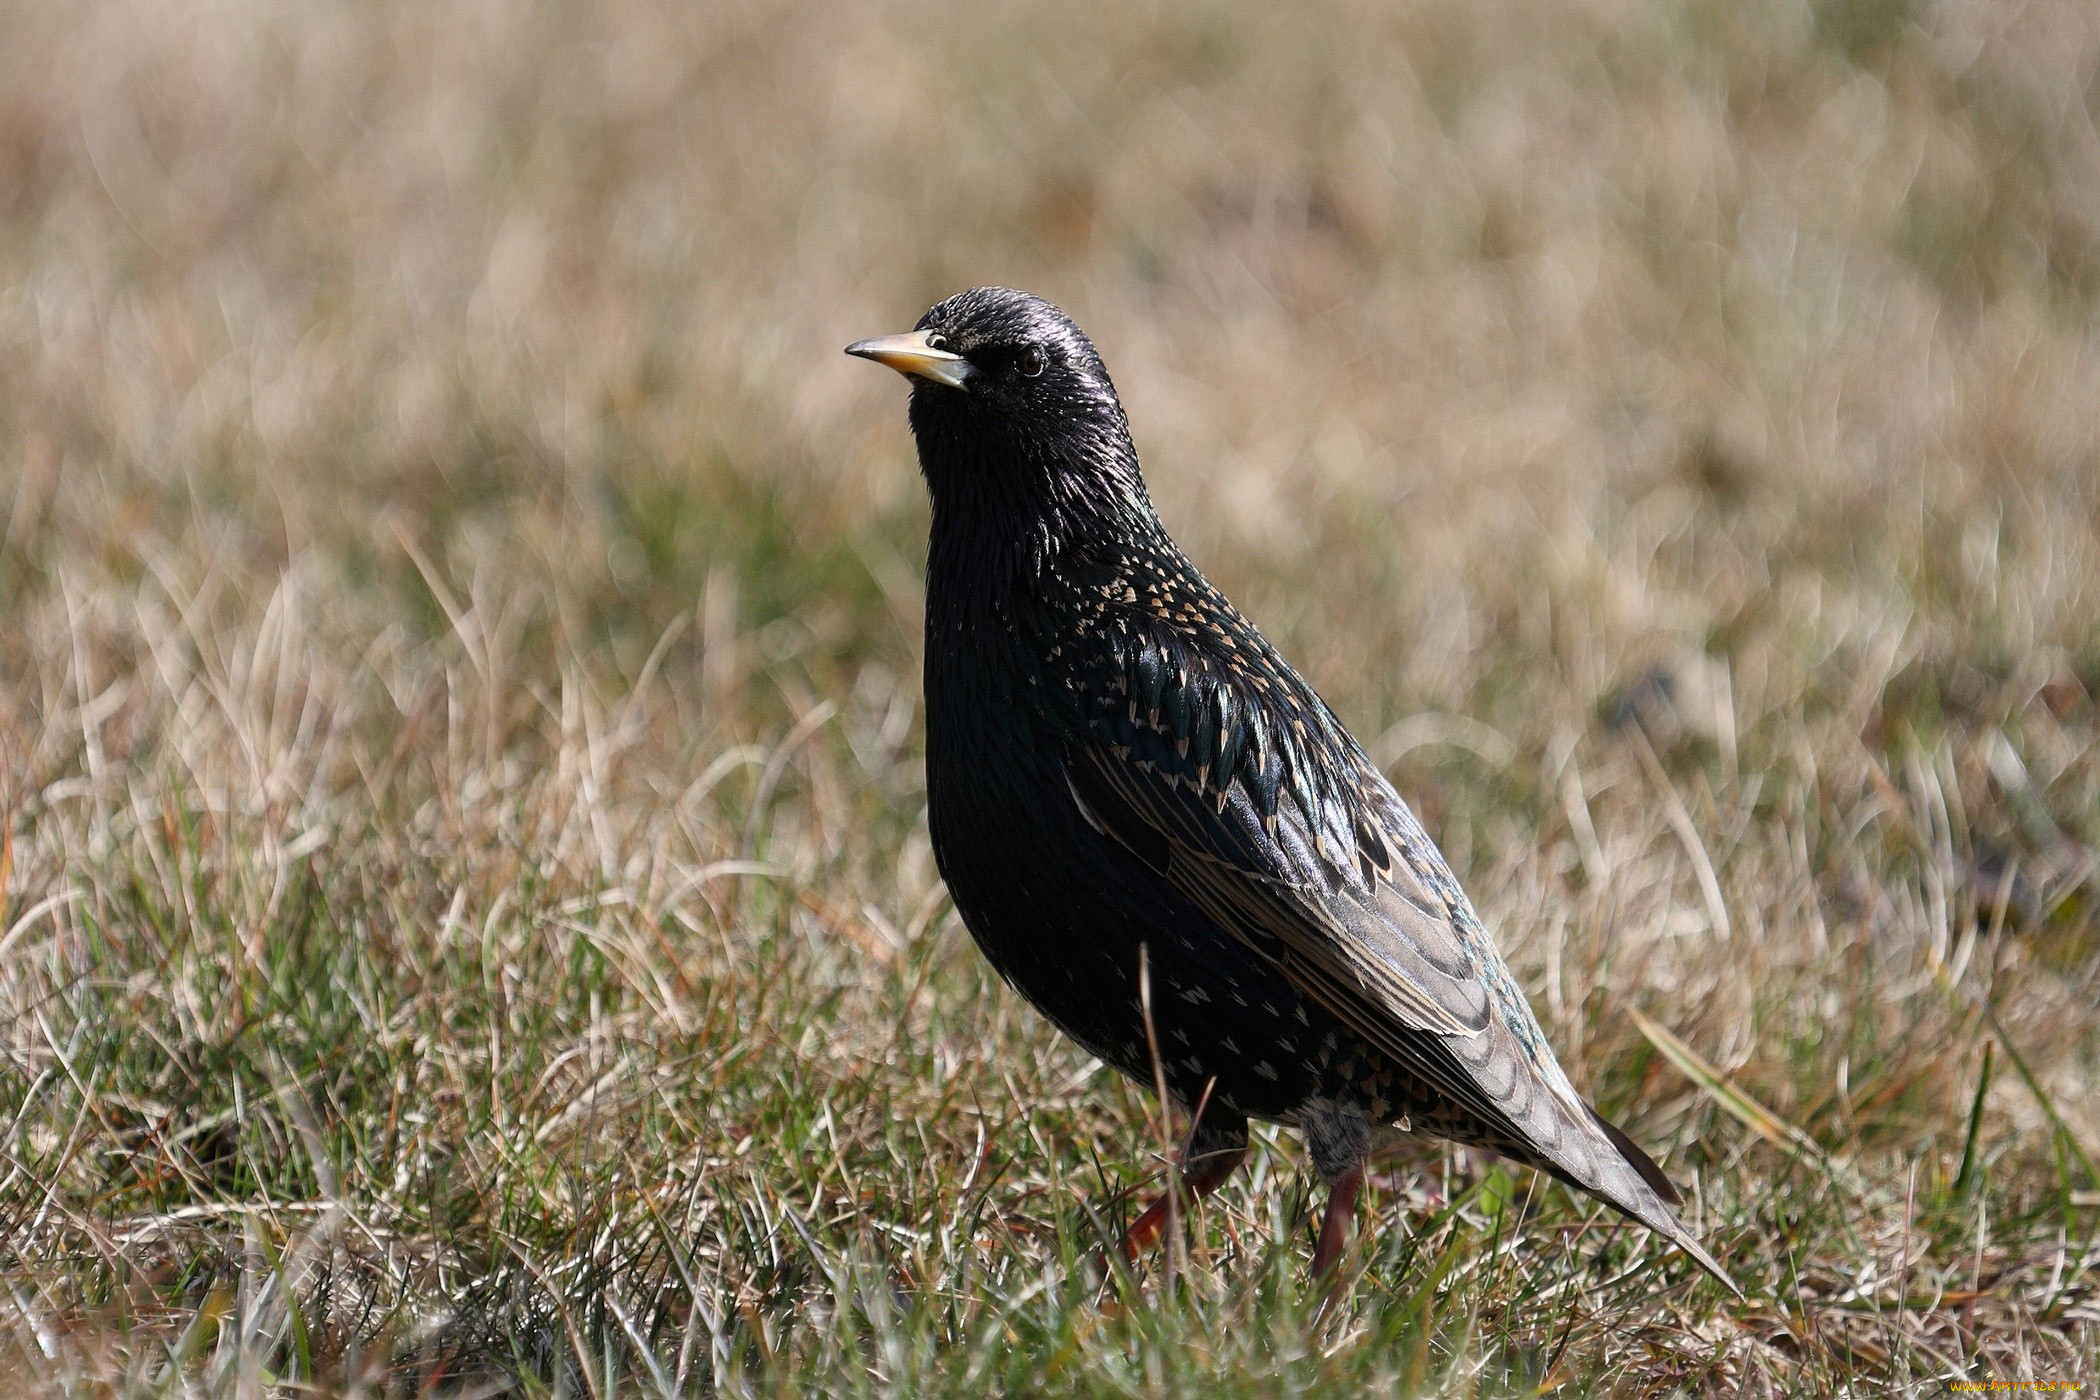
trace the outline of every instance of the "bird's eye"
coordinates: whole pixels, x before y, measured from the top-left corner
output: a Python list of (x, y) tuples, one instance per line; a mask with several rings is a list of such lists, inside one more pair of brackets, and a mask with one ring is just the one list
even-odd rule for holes
[(1042, 348), (1032, 346), (1024, 349), (1017, 362), (1018, 373), (1024, 378), (1035, 378), (1042, 374), (1046, 366), (1046, 358)]
[(926, 333), (925, 342), (927, 348), (938, 351), (946, 351), (949, 347), (948, 337), (937, 331)]

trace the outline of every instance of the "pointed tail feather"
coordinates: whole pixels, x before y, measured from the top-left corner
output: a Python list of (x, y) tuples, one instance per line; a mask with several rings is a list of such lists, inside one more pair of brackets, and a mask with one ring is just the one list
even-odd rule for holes
[(1739, 1300), (1747, 1300), (1745, 1292), (1721, 1265), (1659, 1199), (1651, 1198), (1653, 1209), (1645, 1211), (1631, 1208), (1617, 1201), (1607, 1201), (1616, 1208), (1666, 1237)]
[(1629, 1217), (1667, 1237), (1740, 1300), (1747, 1295), (1670, 1208), (1682, 1202), (1680, 1194), (1655, 1161), (1619, 1129), (1591, 1109), (1591, 1118), (1623, 1159), (1623, 1171), (1608, 1173), (1591, 1192)]
[(1668, 1206), (1681, 1204), (1681, 1194), (1655, 1161), (1620, 1129), (1597, 1113), (1594, 1107), (1586, 1105), (1596, 1125), (1627, 1162)]

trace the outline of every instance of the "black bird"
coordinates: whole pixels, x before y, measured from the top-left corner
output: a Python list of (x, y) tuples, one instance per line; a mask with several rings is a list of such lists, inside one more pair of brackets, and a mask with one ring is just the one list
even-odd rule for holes
[[(1577, 1095), (1469, 900), (1414, 815), (1321, 698), (1186, 557), (1154, 514), (1122, 407), (1094, 345), (1063, 312), (1033, 295), (982, 287), (941, 301), (910, 332), (847, 347), (911, 377), (910, 420), (932, 501), (924, 671), (930, 828), (938, 865), (966, 924), (995, 969), (1063, 1031), (1127, 1076), (1165, 1088), (1196, 1119), (1182, 1161), (1188, 1199), (1216, 1189), (1244, 1159), (1250, 1117), (1296, 1125), (1331, 1193), (1312, 1264), (1323, 1275), (1340, 1254), (1373, 1141), (1397, 1128), (1489, 1149), (1588, 1192), (1668, 1237), (1732, 1290), (1736, 1286), (1670, 1209), (1680, 1198), (1654, 1161)], [(1130, 1228), (1127, 1250), (1149, 1243), (1169, 1216), (1165, 1195)]]

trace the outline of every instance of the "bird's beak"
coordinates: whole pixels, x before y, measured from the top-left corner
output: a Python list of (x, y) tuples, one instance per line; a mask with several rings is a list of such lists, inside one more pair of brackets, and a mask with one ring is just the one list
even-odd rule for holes
[(845, 353), (875, 361), (908, 376), (913, 376), (957, 389), (965, 388), (975, 369), (963, 356), (928, 345), (928, 332), (915, 332), (863, 340), (846, 347)]

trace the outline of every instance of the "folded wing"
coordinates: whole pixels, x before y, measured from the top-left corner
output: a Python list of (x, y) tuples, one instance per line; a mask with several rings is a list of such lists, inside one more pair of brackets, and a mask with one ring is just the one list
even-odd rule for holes
[(1226, 931), (1273, 962), (1298, 989), (1474, 1121), (1471, 1139), (1537, 1165), (1663, 1230), (1726, 1282), (1725, 1276), (1668, 1211), (1677, 1195), (1652, 1160), (1583, 1102), (1559, 1067), (1530, 1009), (1445, 862), (1406, 806), (1324, 704), (1237, 614), (1228, 615), (1229, 663), (1194, 639), (1219, 634), (1217, 616), (1201, 631), (1136, 611), (1109, 623), (1119, 640), (1106, 675), (1072, 676), (1062, 688), (1083, 710), (1064, 761), (1071, 794), (1091, 823), (1127, 847)]

